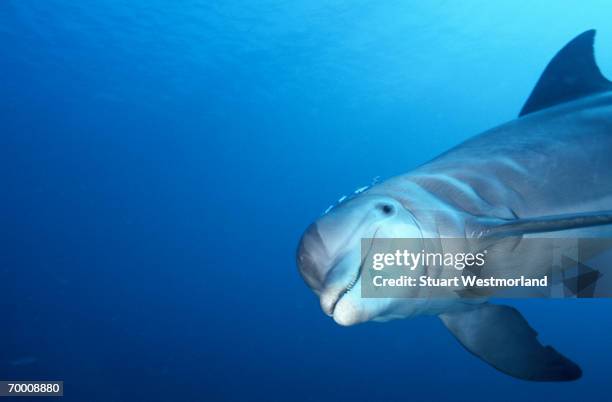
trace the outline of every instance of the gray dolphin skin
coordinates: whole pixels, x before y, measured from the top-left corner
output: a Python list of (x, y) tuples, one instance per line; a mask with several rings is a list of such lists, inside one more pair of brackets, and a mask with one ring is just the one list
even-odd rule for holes
[(517, 310), (511, 307), (458, 296), (438, 299), (418, 298), (361, 298), (361, 238), (408, 238), (479, 237), (487, 234), (510, 235), (612, 237), (612, 83), (604, 78), (596, 64), (593, 53), (594, 29), (578, 36), (561, 49), (547, 66), (517, 118), (472, 138), (410, 172), (379, 183), (336, 205), (305, 230), (297, 251), (297, 263), (303, 279), (319, 298), (323, 311), (341, 325), (347, 326), (368, 321), (384, 321), (423, 315), (436, 315), (467, 350), (502, 372), (521, 379), (536, 381), (568, 381), (580, 378), (582, 369), (552, 348), (539, 343), (535, 332)]

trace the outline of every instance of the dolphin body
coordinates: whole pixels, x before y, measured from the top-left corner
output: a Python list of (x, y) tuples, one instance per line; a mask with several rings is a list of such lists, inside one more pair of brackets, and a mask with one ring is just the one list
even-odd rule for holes
[(304, 281), (319, 296), (322, 309), (340, 325), (351, 325), (367, 321), (384, 321), (421, 315), (437, 315), (466, 349), (502, 372), (522, 379), (538, 381), (567, 381), (579, 378), (582, 372), (578, 366), (549, 346), (544, 346), (538, 341), (536, 333), (517, 310), (509, 306), (490, 304), (484, 299), (467, 299), (459, 296), (439, 299), (361, 298), (360, 238), (478, 237), (488, 233), (520, 236), (537, 235), (606, 237), (612, 233), (612, 83), (604, 78), (596, 64), (593, 53), (595, 30), (589, 30), (573, 39), (549, 63), (517, 118), (474, 137), (410, 172), (377, 184), (332, 208), (306, 229), (298, 247), (297, 263)]

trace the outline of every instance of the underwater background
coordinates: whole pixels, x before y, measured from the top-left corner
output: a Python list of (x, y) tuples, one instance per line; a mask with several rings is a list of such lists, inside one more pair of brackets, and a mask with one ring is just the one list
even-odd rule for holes
[(261, 1), (131, 1), (5, 0), (0, 3), (0, 224), (0, 313), (0, 380), (64, 380), (65, 401), (540, 401), (605, 401), (611, 399), (612, 305), (608, 300), (532, 300), (515, 302), (546, 344), (550, 344), (583, 367), (583, 378), (573, 383), (529, 383), (501, 374), (465, 351), (435, 317), (342, 328), (321, 312), (318, 301), (299, 276), (295, 262), (296, 247), (303, 230), (335, 200), (374, 180), (406, 172), (476, 133), (515, 118), (546, 64), (565, 43), (588, 28), (599, 28), (594, 52), (604, 75), (612, 77), (612, 8), (607, 1)]

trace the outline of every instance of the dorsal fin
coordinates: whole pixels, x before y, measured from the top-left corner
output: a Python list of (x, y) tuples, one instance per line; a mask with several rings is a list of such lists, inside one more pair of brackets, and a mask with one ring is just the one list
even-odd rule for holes
[(595, 61), (593, 49), (595, 30), (589, 30), (576, 37), (557, 53), (545, 69), (527, 101), (520, 112), (519, 117), (562, 103), (597, 93), (612, 90), (612, 82), (608, 81), (601, 73)]

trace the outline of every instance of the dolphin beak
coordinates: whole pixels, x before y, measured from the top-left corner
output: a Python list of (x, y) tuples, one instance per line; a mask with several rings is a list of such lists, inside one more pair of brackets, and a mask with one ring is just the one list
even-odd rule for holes
[(314, 224), (307, 229), (300, 242), (297, 254), (297, 263), (301, 274), (307, 284), (320, 298), (320, 305), (324, 313), (329, 316), (333, 316), (336, 304), (352, 287), (358, 278), (361, 266), (360, 253), (352, 253), (331, 257), (323, 240), (318, 226)]
[(325, 277), (329, 268), (327, 251), (324, 244), (318, 229), (318, 225), (315, 222), (306, 229), (298, 246), (296, 258), (298, 268), (302, 277), (310, 288), (317, 293), (321, 291)]

